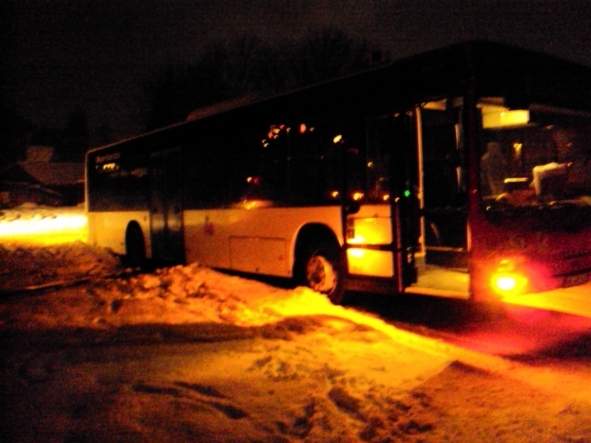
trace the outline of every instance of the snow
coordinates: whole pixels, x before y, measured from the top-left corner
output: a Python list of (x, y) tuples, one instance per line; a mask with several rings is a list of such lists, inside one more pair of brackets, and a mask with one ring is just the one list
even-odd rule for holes
[[(325, 297), (306, 288), (287, 289), (206, 268), (196, 263), (139, 274), (124, 268), (109, 251), (89, 247), (83, 241), (63, 242), (62, 232), (54, 244), (46, 234), (41, 242), (23, 235), (0, 239), (0, 289), (5, 293), (0, 303), (1, 388), (0, 442), (368, 442), (591, 442), (591, 389), (577, 377), (536, 370), (499, 357), (473, 352), (398, 329), (377, 317), (346, 307), (332, 305)], [(0, 219), (0, 232), (18, 219), (81, 215), (81, 208), (66, 210), (21, 209)], [(84, 280), (22, 295), (17, 289)]]

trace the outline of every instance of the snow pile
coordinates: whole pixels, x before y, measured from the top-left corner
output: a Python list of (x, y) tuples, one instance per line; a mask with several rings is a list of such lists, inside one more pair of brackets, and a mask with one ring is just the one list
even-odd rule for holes
[[(3, 360), (4, 373), (0, 387), (13, 406), (3, 432), (9, 441), (75, 441), (131, 441), (154, 442), (210, 441), (317, 442), (396, 441), (407, 436), (427, 434), (436, 429), (437, 417), (423, 395), (409, 391), (447, 367), (451, 358), (408, 347), (392, 339), (395, 327), (387, 334), (346, 316), (353, 311), (330, 304), (325, 297), (306, 288), (283, 289), (191, 264), (123, 278), (92, 279), (81, 285), (24, 297), (11, 297), (0, 303), (0, 335), (6, 348), (14, 351)], [(67, 262), (72, 275), (88, 272), (88, 249), (81, 243), (51, 247), (46, 259)], [(46, 261), (43, 247), (37, 253), (28, 248), (27, 262)], [(103, 250), (94, 253), (110, 264)]]
[(80, 241), (42, 247), (18, 242), (0, 243), (0, 291), (10, 291), (14, 289), (45, 284), (55, 282), (61, 282), (101, 276), (117, 273), (123, 271), (119, 259), (106, 250), (91, 247)]

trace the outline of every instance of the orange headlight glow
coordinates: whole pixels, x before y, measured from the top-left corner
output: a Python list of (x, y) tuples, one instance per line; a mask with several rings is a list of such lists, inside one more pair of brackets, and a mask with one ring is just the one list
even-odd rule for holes
[(513, 291), (518, 285), (518, 280), (515, 276), (509, 275), (501, 275), (496, 277), (495, 284), (499, 291)]
[(513, 260), (505, 259), (500, 261), (496, 271), (492, 274), (490, 282), (491, 288), (495, 293), (501, 296), (517, 295), (525, 292), (528, 285), (528, 279), (523, 273), (519, 272)]
[(86, 241), (87, 220), (85, 214), (70, 214), (66, 213), (57, 215), (47, 216), (35, 215), (37, 216), (23, 217), (10, 222), (0, 222), (0, 241), (4, 241), (33, 242), (45, 244), (69, 242), (79, 240)]

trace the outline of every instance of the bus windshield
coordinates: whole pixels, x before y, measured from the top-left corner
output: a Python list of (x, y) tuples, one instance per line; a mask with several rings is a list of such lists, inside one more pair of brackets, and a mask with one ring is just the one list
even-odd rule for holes
[(532, 105), (525, 109), (510, 109), (504, 106), (504, 99), (481, 100), (480, 106), (482, 121), (480, 163), (480, 175), (483, 200), (487, 209), (514, 207), (534, 207), (569, 203), (584, 206), (591, 205), (591, 114), (537, 105)]

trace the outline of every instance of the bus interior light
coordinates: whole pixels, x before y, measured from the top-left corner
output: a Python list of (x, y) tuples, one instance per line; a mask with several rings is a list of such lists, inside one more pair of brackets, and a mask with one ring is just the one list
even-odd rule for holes
[(355, 201), (359, 201), (363, 199), (364, 197), (364, 193), (359, 191), (357, 191), (352, 193), (352, 200)]
[(483, 111), (482, 120), (482, 125), (484, 129), (489, 129), (506, 127), (527, 125), (530, 120), (530, 115), (528, 110), (504, 110), (498, 111), (496, 110), (492, 112)]

